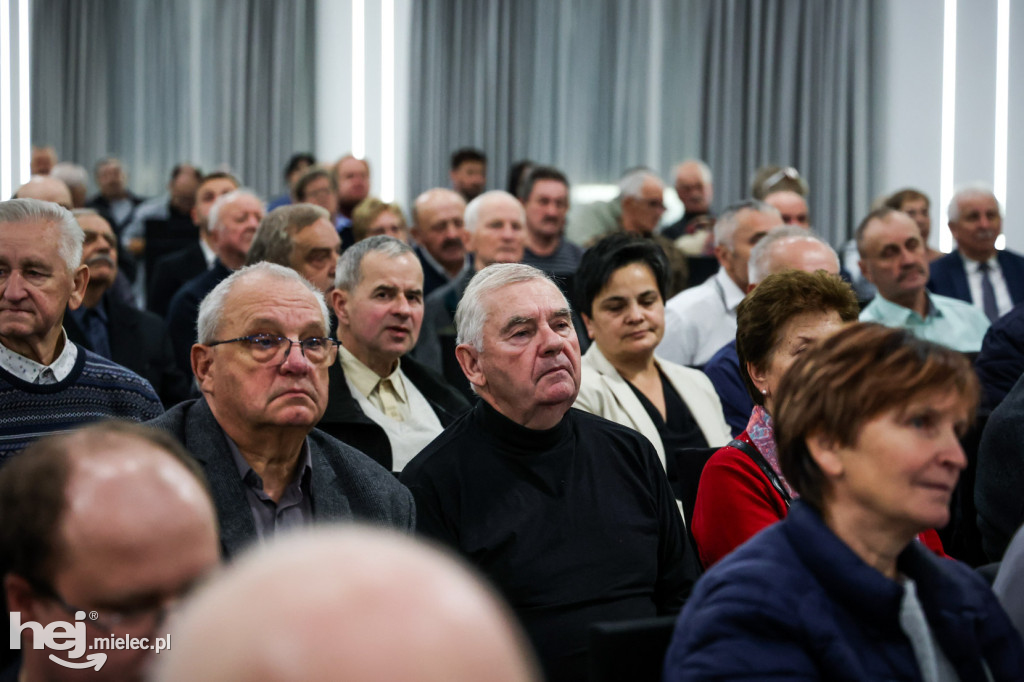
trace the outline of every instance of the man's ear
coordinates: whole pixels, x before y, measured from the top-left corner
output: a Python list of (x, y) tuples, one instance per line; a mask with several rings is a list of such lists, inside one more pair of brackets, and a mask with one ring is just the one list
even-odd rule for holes
[(71, 311), (77, 309), (82, 303), (89, 279), (89, 272), (88, 267), (84, 265), (80, 265), (72, 275), (72, 291), (68, 303), (68, 307)]
[(731, 250), (723, 244), (714, 246), (713, 253), (722, 268), (725, 266), (731, 253)]
[(4, 576), (3, 585), (7, 605), (9, 612), (20, 612), (22, 624), (29, 620), (41, 622), (45, 619), (38, 618), (38, 599), (35, 591), (23, 577), (14, 573), (9, 573)]
[(331, 293), (331, 304), (339, 325), (343, 324), (347, 327), (350, 323), (345, 306), (350, 293), (342, 289), (334, 288)]
[(864, 279), (870, 283), (874, 284), (871, 274), (870, 269), (866, 265), (864, 259), (858, 259), (858, 267)]
[(464, 374), (472, 385), (482, 389), (486, 384), (486, 380), (479, 361), (479, 351), (471, 345), (467, 344), (460, 344), (455, 349), (457, 359)]
[(208, 380), (212, 378), (212, 370), (214, 361), (213, 354), (213, 348), (197, 343), (192, 346), (190, 353), (192, 369), (198, 384), (203, 393), (207, 394), (207, 388), (205, 384)]

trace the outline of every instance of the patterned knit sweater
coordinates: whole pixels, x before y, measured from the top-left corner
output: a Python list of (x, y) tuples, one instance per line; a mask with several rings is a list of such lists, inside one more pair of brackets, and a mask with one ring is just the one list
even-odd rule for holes
[(140, 422), (154, 418), (164, 412), (159, 398), (146, 380), (126, 368), (78, 346), (78, 355), (73, 369), (66, 379), (58, 383), (41, 385), (29, 383), (0, 368), (0, 467), (9, 458), (40, 437), (69, 431), (80, 425), (108, 418), (117, 418)]

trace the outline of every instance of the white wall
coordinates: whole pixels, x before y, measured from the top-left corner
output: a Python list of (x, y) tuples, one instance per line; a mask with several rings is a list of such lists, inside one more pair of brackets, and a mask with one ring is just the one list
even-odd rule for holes
[[(407, 169), (404, 157), (409, 121), (407, 91), (412, 0), (317, 0), (317, 108), (315, 114), (316, 155), (328, 163), (348, 152), (367, 158), (371, 165), (371, 193), (387, 201), (397, 200), (408, 207), (406, 183)], [(359, 79), (354, 78), (353, 63), (363, 64), (361, 96)]]
[[(997, 0), (958, 0), (956, 16), (956, 66), (953, 153), (950, 183), (942, 184), (943, 35), (945, 0), (889, 0), (881, 5), (880, 34), (878, 117), (881, 131), (876, 185), (881, 193), (907, 186), (919, 187), (933, 198), (931, 243), (938, 248), (945, 228), (947, 203), (955, 186), (979, 181), (993, 186), (995, 179)], [(1009, 47), (1008, 156), (1004, 202), (1006, 247), (1024, 251), (1024, 203), (1016, 200), (1024, 191), (1024, 158), (1013, 152), (1022, 140), (1024, 116), (1024, 5), (1015, 4), (1010, 15)]]

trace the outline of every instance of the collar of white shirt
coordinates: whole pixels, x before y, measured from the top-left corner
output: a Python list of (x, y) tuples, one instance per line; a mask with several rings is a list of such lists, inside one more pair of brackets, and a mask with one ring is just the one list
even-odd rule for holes
[(58, 383), (67, 379), (75, 365), (78, 354), (78, 347), (68, 339), (66, 334), (62, 328), (63, 350), (56, 360), (49, 365), (41, 364), (12, 351), (0, 343), (0, 367), (26, 382), (36, 384), (49, 384)]

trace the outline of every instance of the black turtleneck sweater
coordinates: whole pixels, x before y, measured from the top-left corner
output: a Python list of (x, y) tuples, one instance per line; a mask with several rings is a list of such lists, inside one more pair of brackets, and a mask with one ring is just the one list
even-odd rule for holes
[(475, 408), (454, 422), (406, 467), (400, 480), (411, 489), (417, 503), (417, 531), (454, 548), (490, 578), (515, 610), (538, 652), (549, 682), (585, 679), (588, 631), (592, 623), (678, 613), (692, 586), (684, 529), (668, 482), (652, 445), (636, 431), (572, 408), (556, 428), (540, 431), (521, 427), (481, 400)]

